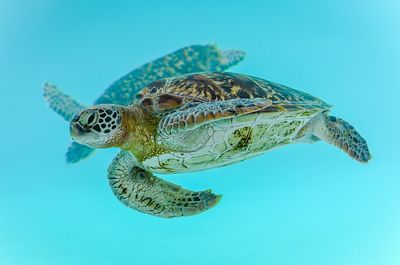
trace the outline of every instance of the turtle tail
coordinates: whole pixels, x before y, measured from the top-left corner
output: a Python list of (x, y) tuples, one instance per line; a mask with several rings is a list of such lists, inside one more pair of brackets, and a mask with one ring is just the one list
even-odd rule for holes
[(313, 129), (313, 134), (319, 138), (341, 149), (357, 161), (365, 163), (369, 161), (371, 157), (366, 140), (358, 133), (354, 127), (347, 122), (342, 119), (332, 116), (328, 116), (323, 114), (315, 118)]

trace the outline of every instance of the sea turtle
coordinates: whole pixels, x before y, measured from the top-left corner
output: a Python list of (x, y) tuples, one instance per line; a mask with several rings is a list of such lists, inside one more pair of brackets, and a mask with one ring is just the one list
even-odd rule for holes
[(71, 137), (77, 142), (96, 148), (118, 147), (122, 149), (110, 165), (108, 171), (109, 182), (115, 195), (126, 205), (141, 212), (162, 217), (173, 217), (193, 215), (206, 210), (216, 205), (221, 197), (209, 191), (193, 192), (156, 177), (153, 173), (165, 174), (198, 171), (232, 164), (261, 154), (274, 148), (293, 143), (312, 142), (323, 140), (342, 149), (353, 158), (361, 162), (367, 162), (371, 157), (365, 140), (350, 124), (342, 119), (327, 115), (331, 106), (318, 98), (283, 85), (247, 75), (223, 72), (208, 72), (158, 80), (143, 88), (129, 106), (109, 104), (96, 105), (83, 110), (73, 118), (70, 124)]
[[(113, 83), (105, 91), (93, 104), (120, 104), (125, 105), (130, 103), (137, 92), (146, 85), (161, 78), (176, 76), (189, 73), (208, 71), (223, 71), (243, 60), (244, 56), (244, 52), (236, 50), (219, 50), (216, 45), (192, 45), (178, 50), (144, 65), (132, 71)], [(69, 122), (72, 116), (86, 107), (69, 96), (61, 92), (56, 86), (49, 83), (45, 83), (44, 88), (44, 96), (51, 108)], [(92, 148), (73, 142), (69, 147), (65, 157), (68, 163), (75, 163), (88, 156), (93, 152)]]

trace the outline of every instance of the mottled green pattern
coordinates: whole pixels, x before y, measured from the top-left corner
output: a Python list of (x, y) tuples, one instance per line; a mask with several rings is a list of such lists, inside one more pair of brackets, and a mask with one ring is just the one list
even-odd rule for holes
[(244, 56), (243, 52), (235, 50), (221, 51), (214, 45), (192, 45), (178, 50), (168, 55), (146, 64), (141, 67), (134, 70), (115, 82), (108, 88), (106, 89), (105, 93), (96, 100), (94, 104), (112, 103), (125, 105), (130, 103), (135, 95), (139, 91), (150, 83), (159, 79), (164, 78), (178, 76), (183, 74), (207, 71), (223, 71), (243, 60)]

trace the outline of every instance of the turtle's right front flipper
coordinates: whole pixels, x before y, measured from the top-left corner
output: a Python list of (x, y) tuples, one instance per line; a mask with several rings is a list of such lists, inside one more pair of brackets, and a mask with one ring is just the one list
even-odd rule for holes
[(89, 156), (93, 153), (95, 149), (84, 145), (82, 145), (76, 142), (72, 142), (69, 146), (67, 151), (66, 154), (66, 162), (69, 163), (76, 163)]
[(114, 159), (108, 170), (109, 181), (114, 194), (122, 202), (127, 206), (134, 209), (148, 214), (166, 218), (195, 215), (211, 208), (219, 202), (221, 195), (216, 195), (208, 191), (194, 192), (183, 188), (179, 186), (156, 177), (151, 173), (137, 166), (136, 161), (129, 152), (121, 151)]

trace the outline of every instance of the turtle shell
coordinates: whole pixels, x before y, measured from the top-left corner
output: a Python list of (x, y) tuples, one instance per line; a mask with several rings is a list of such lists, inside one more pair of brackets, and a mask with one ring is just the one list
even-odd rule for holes
[(318, 98), (301, 91), (296, 90), (280, 84), (255, 77), (242, 74), (223, 72), (205, 72), (201, 73), (183, 75), (178, 77), (161, 79), (150, 84), (144, 88), (138, 93), (137, 97), (143, 106), (155, 114), (161, 114), (172, 111), (192, 102), (204, 102), (221, 101), (241, 98), (245, 99), (260, 98), (265, 98), (272, 101), (272, 105), (263, 110), (268, 112), (287, 111), (302, 109), (329, 109), (331, 106)]

